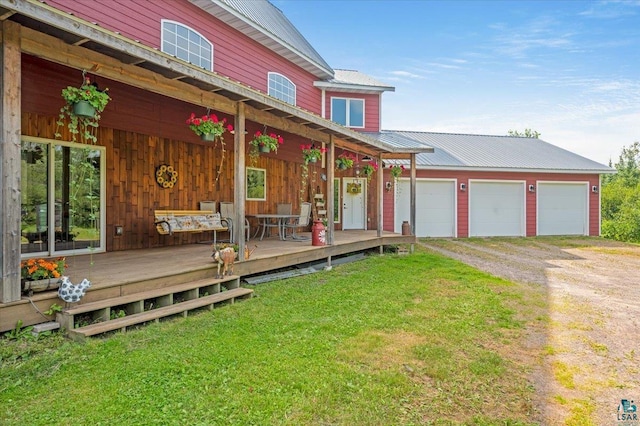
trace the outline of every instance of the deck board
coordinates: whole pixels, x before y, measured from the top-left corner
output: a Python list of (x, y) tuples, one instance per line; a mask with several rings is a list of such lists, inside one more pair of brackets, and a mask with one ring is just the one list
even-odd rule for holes
[[(92, 286), (79, 304), (89, 303), (108, 298), (177, 285), (192, 281), (213, 277), (217, 271), (211, 257), (211, 244), (188, 244), (188, 245), (110, 252), (67, 257), (68, 268), (65, 272), (75, 284), (86, 278), (92, 282)], [(385, 232), (378, 238), (376, 230), (368, 231), (339, 231), (334, 234), (334, 245), (317, 247), (311, 245), (311, 241), (281, 241), (277, 237), (260, 240), (250, 240), (247, 245), (251, 249), (257, 246), (250, 259), (235, 264), (234, 275), (244, 276), (264, 273), (288, 267), (370, 249), (389, 244), (416, 243), (415, 237)], [(46, 319), (32, 306), (43, 312), (55, 303), (62, 304), (55, 291), (35, 293), (30, 300), (25, 297), (18, 301), (0, 305), (0, 332), (12, 329), (18, 319), (25, 325), (36, 324)]]

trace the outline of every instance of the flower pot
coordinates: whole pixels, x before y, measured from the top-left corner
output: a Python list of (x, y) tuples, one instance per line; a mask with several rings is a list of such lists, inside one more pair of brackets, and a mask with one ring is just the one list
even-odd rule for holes
[(213, 142), (215, 141), (216, 135), (212, 133), (208, 133), (206, 134), (201, 134), (201, 136), (200, 136), (202, 141)]
[(30, 281), (26, 280), (22, 281), (22, 292), (39, 292), (49, 290), (54, 290), (58, 288), (60, 279), (58, 278), (48, 278), (46, 279), (34, 280)]
[(317, 158), (316, 157), (312, 157), (308, 159), (308, 162), (311, 163), (315, 163), (317, 162)]
[(337, 167), (340, 170), (346, 170), (347, 168), (346, 164), (340, 163), (339, 163)]
[(265, 153), (269, 153), (270, 151), (270, 147), (266, 145), (259, 145), (259, 152)]
[(82, 100), (77, 102), (73, 106), (73, 111), (74, 115), (81, 117), (91, 118), (95, 117), (96, 109), (87, 101)]

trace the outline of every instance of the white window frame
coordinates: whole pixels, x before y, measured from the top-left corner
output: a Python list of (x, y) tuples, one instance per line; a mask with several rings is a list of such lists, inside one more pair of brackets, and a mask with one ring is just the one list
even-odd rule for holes
[[(297, 88), (293, 81), (284, 75), (280, 73), (274, 72), (268, 72), (268, 79), (267, 84), (268, 90), (268, 94), (273, 97), (295, 106), (297, 101)], [(273, 77), (278, 77), (282, 78), (285, 82), (289, 83), (293, 91), (293, 96), (290, 96), (282, 91), (276, 88), (272, 88), (271, 82)], [(274, 80), (274, 83), (278, 83), (278, 82)]]
[[(345, 127), (356, 128), (365, 128), (366, 118), (366, 110), (365, 99), (359, 98), (333, 97), (331, 97), (331, 121), (337, 122), (334, 119), (334, 111), (333, 100), (345, 100), (346, 104), (345, 115), (346, 113), (345, 122)], [(362, 102), (362, 125), (352, 125), (350, 117), (350, 103), (353, 102)]]
[[(214, 47), (212, 43), (202, 34), (190, 27), (177, 21), (162, 19), (161, 22), (161, 51), (171, 55), (179, 59), (197, 66), (209, 71), (213, 71)], [(192, 43), (190, 40), (186, 40), (188, 47), (184, 49), (189, 57), (194, 56), (200, 60), (197, 63), (180, 57), (177, 54), (178, 45), (172, 41), (165, 40), (165, 37), (168, 37), (165, 27), (166, 24), (172, 24), (182, 28), (188, 31), (190, 36), (192, 34), (201, 38), (210, 49), (210, 54), (208, 57), (201, 54), (201, 52), (192, 51), (191, 48), (197, 46), (200, 50), (204, 45)], [(176, 53), (172, 53), (165, 50), (165, 43), (171, 44), (176, 49)], [(203, 66), (203, 61), (208, 61), (211, 67)]]

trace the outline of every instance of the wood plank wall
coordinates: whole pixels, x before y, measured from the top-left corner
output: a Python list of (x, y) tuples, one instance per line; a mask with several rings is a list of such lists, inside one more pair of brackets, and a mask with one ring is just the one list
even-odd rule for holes
[[(100, 87), (108, 87), (112, 99), (102, 115), (98, 136), (98, 144), (106, 147), (106, 243), (108, 251), (155, 247), (196, 242), (203, 239), (202, 235), (185, 233), (173, 236), (159, 236), (153, 225), (153, 209), (198, 209), (200, 200), (233, 201), (233, 136), (226, 133), (226, 159), (219, 181), (215, 184), (215, 177), (222, 153), (220, 145), (203, 142), (186, 126), (185, 120), (193, 110), (199, 115), (206, 112), (205, 108), (170, 99), (105, 79), (99, 79)], [(77, 85), (81, 80), (81, 72), (23, 55), (23, 109), (21, 126), (23, 135), (54, 139), (57, 114), (61, 105), (60, 90), (68, 85)], [(255, 167), (267, 169), (267, 201), (246, 201), (246, 214), (275, 212), (277, 203), (291, 203), (294, 212), (299, 211), (302, 155), (299, 145), (313, 143), (308, 139), (267, 128), (267, 132), (281, 133), (285, 140), (278, 153), (261, 154)], [(304, 201), (311, 201), (317, 186), (327, 199), (326, 184), (320, 177), (328, 171), (319, 164), (309, 166), (309, 190), (304, 193)], [(172, 165), (179, 173), (178, 184), (171, 189), (161, 188), (155, 181), (155, 168), (162, 164)], [(370, 186), (368, 201), (369, 228), (375, 228), (376, 207), (374, 186)], [(263, 124), (247, 121), (247, 142), (258, 129), (264, 131)], [(336, 172), (336, 177), (353, 176), (353, 169), (343, 172)], [(115, 226), (123, 226), (124, 236), (115, 236)], [(63, 128), (63, 140), (71, 140)]]

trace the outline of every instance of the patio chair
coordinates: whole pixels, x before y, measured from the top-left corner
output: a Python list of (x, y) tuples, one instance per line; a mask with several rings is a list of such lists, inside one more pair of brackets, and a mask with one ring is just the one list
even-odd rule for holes
[[(260, 239), (261, 240), (263, 239), (267, 228), (278, 228), (278, 235), (281, 235), (281, 231), (280, 227), (283, 222), (280, 218), (272, 222), (265, 219), (262, 223), (262, 228), (263, 226), (262, 233)], [(276, 214), (281, 215), (292, 215), (292, 203), (278, 203), (276, 209)]]
[[(229, 239), (231, 244), (235, 243), (234, 222), (235, 217), (235, 213), (234, 204), (231, 202), (220, 202), (220, 212), (221, 216), (227, 223), (229, 229), (230, 237)], [(244, 230), (246, 233), (246, 241), (249, 241), (250, 235), (250, 227), (248, 219), (245, 218), (245, 225)]]
[(291, 235), (293, 240), (308, 240), (309, 237), (300, 236), (296, 234), (296, 230), (300, 228), (307, 228), (310, 222), (311, 210), (311, 202), (305, 202), (301, 204), (300, 215), (288, 222), (283, 225), (284, 229), (283, 232), (286, 237), (286, 230), (290, 228), (292, 233)]

